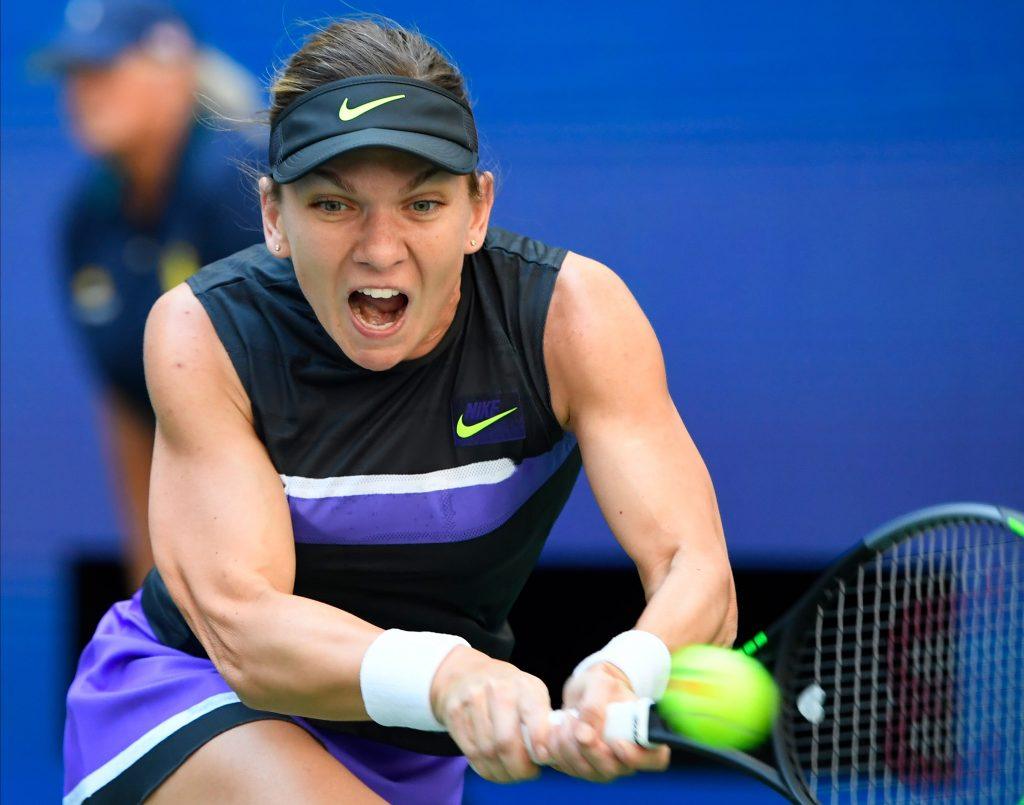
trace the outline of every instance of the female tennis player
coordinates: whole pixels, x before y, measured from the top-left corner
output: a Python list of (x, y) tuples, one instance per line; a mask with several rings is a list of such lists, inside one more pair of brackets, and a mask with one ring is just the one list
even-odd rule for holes
[[(269, 175), (260, 180), (265, 242), (211, 265), (156, 302), (145, 336), (147, 378), (158, 422), (152, 479), (151, 526), (157, 568), (134, 597), (111, 608), (82, 658), (67, 701), (65, 802), (149, 801), (459, 802), (467, 761), (490, 781), (515, 782), (539, 773), (524, 744), (525, 726), (538, 762), (593, 781), (667, 765), (667, 752), (601, 740), (603, 709), (611, 701), (661, 694), (667, 680), (670, 649), (691, 642), (731, 643), (736, 619), (732, 580), (711, 482), (668, 393), (658, 343), (636, 302), (611, 270), (585, 257), (489, 226), (494, 177), (478, 168), (477, 133), (462, 77), (433, 46), (402, 28), (362, 20), (337, 23), (310, 37), (273, 85)], [(648, 603), (635, 627), (580, 663), (565, 685), (563, 702), (582, 716), (549, 728), (551, 705), (543, 682), (508, 663), (513, 639), (505, 619), (577, 477), (582, 460), (608, 523), (642, 575)]]

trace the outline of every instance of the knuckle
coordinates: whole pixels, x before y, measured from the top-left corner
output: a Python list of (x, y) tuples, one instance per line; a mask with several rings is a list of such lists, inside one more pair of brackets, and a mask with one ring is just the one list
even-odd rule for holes
[(491, 677), (486, 680), (485, 687), (488, 695), (497, 696), (506, 694), (507, 683), (505, 679), (500, 677)]
[(500, 680), (488, 680), (485, 689), (485, 698), (491, 702), (502, 704), (509, 698), (505, 685)]
[(442, 709), (442, 720), (445, 724), (450, 725), (457, 722), (464, 711), (464, 707), (462, 701), (450, 701), (445, 703)]
[(472, 701), (478, 701), (484, 699), (489, 695), (490, 685), (489, 681), (482, 681), (473, 684), (469, 687), (467, 692), (468, 698)]
[(527, 769), (523, 775), (521, 779), (526, 780), (531, 780), (535, 779), (539, 777), (541, 773), (541, 769), (537, 766), (531, 764)]
[(530, 763), (514, 763), (508, 768), (514, 780), (526, 780), (533, 779), (538, 776), (540, 772), (539, 768)]
[(465, 709), (470, 710), (480, 710), (487, 706), (488, 695), (486, 689), (481, 687), (474, 689), (468, 693), (465, 705)]
[(511, 735), (501, 735), (495, 738), (494, 743), (495, 750), (499, 754), (510, 754), (516, 747), (516, 742)]
[(501, 783), (506, 782), (507, 779), (502, 769), (497, 765), (482, 759), (478, 765), (479, 771), (477, 772), (486, 779), (492, 782)]

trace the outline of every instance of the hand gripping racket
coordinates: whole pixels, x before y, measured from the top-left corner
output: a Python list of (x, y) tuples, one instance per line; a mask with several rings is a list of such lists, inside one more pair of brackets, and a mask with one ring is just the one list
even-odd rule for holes
[(605, 737), (630, 739), (642, 745), (666, 744), (728, 765), (762, 781), (794, 803), (1024, 803), (1024, 514), (984, 504), (951, 504), (920, 510), (883, 526), (835, 562), (780, 620), (738, 649), (761, 660), (772, 673), (781, 691), (781, 707), (771, 738), (774, 766), (739, 751), (710, 748), (667, 730), (650, 700), (613, 704), (608, 709)]

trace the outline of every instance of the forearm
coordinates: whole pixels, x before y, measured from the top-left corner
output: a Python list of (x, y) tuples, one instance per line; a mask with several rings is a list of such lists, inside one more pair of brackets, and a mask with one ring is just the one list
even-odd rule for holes
[[(667, 562), (649, 572), (645, 587), (648, 591), (648, 602), (635, 628), (658, 635), (672, 651), (685, 644), (706, 643), (729, 646), (735, 641), (737, 613), (735, 590), (731, 571), (724, 546), (708, 545), (700, 551), (682, 544)], [(718, 542), (706, 539), (705, 543)]]
[(205, 617), (206, 644), (220, 671), (244, 701), (256, 709), (327, 720), (350, 721), (368, 720), (360, 688), (360, 666), (366, 650), (383, 630), (347, 612), (314, 600), (268, 589), (256, 599), (221, 618)]
[(653, 466), (663, 474), (658, 475), (645, 465), (631, 468), (638, 479), (621, 509), (607, 508), (620, 514), (617, 533), (637, 565), (648, 603), (636, 628), (659, 635), (670, 649), (693, 643), (710, 643), (730, 645), (735, 638), (736, 616), (735, 590), (719, 511), (712, 481), (691, 440), (686, 435), (674, 450), (658, 453), (658, 446), (634, 452), (643, 455), (655, 454), (658, 460)]

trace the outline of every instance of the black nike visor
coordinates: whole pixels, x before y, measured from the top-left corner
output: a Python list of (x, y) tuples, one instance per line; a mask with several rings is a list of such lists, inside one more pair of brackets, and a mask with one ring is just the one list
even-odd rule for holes
[(331, 82), (303, 94), (283, 109), (271, 129), (269, 155), (272, 178), (280, 184), (293, 182), (330, 159), (353, 150), (376, 147), (391, 148), (418, 156), (453, 174), (470, 174), (478, 165), (478, 138), (471, 109), (454, 95), (433, 84), (401, 76), (373, 75)]

